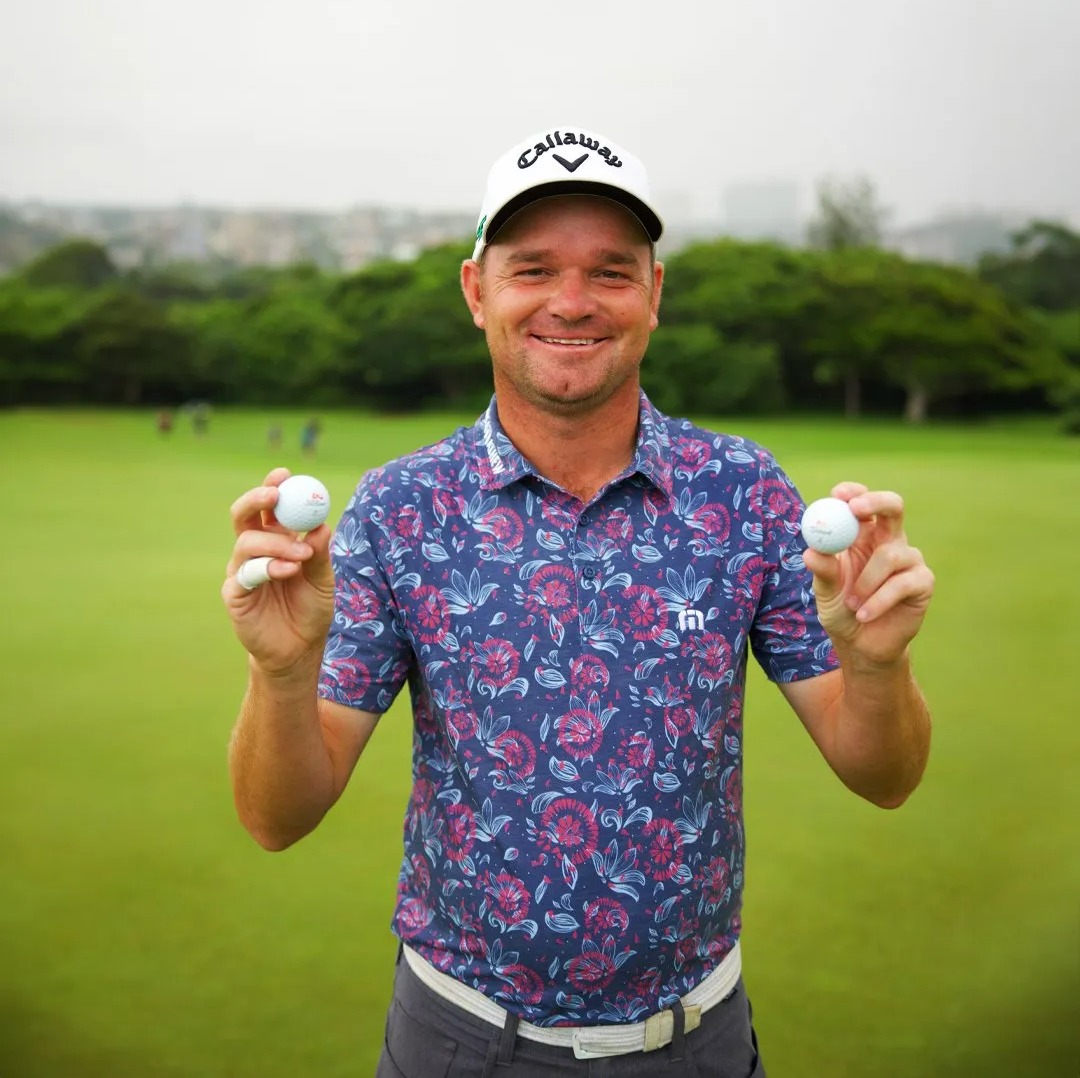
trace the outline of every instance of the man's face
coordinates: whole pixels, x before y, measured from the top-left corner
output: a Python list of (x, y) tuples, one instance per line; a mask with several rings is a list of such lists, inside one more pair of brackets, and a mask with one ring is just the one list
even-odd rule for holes
[(650, 244), (638, 220), (611, 200), (593, 196), (561, 196), (542, 199), (514, 215), (487, 248), (481, 265), (467, 260), (462, 269), (462, 287), (476, 326), (484, 329), (493, 361), (496, 394), (560, 415), (581, 414), (600, 406), (623, 387), (637, 392), (639, 366), (657, 319), (663, 273), (662, 264), (652, 262)]

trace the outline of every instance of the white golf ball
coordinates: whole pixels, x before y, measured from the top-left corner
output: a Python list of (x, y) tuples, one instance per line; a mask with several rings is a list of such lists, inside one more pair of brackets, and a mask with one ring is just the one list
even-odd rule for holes
[(805, 509), (801, 522), (801, 530), (807, 545), (816, 551), (828, 554), (836, 554), (848, 548), (858, 535), (859, 522), (845, 501), (830, 496), (813, 502)]
[(307, 475), (294, 475), (284, 480), (278, 488), (279, 496), (273, 513), (279, 523), (293, 531), (302, 532), (310, 531), (325, 522), (330, 512), (330, 498), (326, 488), (319, 480)]

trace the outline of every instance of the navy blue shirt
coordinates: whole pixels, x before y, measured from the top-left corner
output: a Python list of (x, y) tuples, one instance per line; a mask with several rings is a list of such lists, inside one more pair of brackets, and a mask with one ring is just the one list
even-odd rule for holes
[(331, 546), (337, 582), (336, 607), (319, 683), (322, 697), (381, 714), (408, 681), (414, 716), (413, 791), (407, 810), (394, 931), (434, 965), (534, 1023), (582, 1025), (636, 1021), (691, 990), (738, 941), (744, 860), (741, 778), (744, 675), (750, 651), (775, 682), (817, 676), (838, 663), (818, 620), (798, 525), (804, 503), (767, 450), (742, 438), (716, 434), (660, 414), (642, 394), (637, 447), (631, 466), (586, 504), (541, 477), (500, 430), (494, 401), (476, 424), (365, 475), (343, 514)]

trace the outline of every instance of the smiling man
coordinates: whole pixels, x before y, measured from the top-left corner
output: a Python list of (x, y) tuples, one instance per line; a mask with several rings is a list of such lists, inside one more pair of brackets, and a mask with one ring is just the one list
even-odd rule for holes
[(517, 211), (492, 242), (462, 268), (463, 291), (477, 327), (484, 330), (492, 358), (498, 418), (527, 460), (550, 457), (544, 475), (586, 502), (604, 482), (630, 464), (636, 440), (639, 402), (639, 369), (652, 330), (656, 327), (664, 268), (653, 258), (650, 238), (630, 211), (608, 198), (591, 195), (548, 196)]
[[(474, 425), (364, 475), (333, 536), (323, 526), (298, 542), (272, 521), (282, 468), (233, 503), (236, 541), (221, 594), (249, 657), (249, 683), (229, 752), (240, 820), (267, 849), (282, 849), (312, 831), (341, 794), (380, 718), (407, 683), (413, 710), (412, 796), (406, 808), (394, 930), (401, 943), (378, 1077), (434, 1078), (447, 1075), (763, 1075), (741, 970), (743, 700), (747, 662), (753, 656), (784, 695), (833, 770), (854, 792), (885, 808), (902, 804), (921, 778), (929, 747), (930, 717), (910, 669), (909, 651), (933, 592), (933, 575), (906, 536), (900, 495), (845, 481), (832, 488), (862, 522), (856, 543), (835, 557), (809, 551), (798, 532), (803, 500), (771, 454), (760, 445), (659, 414), (641, 390), (639, 372), (660, 307), (663, 271), (653, 248), (663, 231), (639, 160), (594, 131), (568, 126), (522, 140), (491, 168), (473, 255), (461, 268), (463, 295), (493, 357), (494, 399)], [(270, 582), (249, 591), (235, 579), (240, 564), (253, 557), (270, 557)]]

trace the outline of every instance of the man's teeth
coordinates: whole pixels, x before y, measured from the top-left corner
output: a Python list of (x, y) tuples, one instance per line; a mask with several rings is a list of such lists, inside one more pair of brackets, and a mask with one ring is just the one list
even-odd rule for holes
[(540, 338), (543, 342), (561, 345), (582, 346), (587, 346), (597, 343), (597, 339), (590, 338), (586, 339), (582, 339), (576, 338), (572, 339), (549, 337), (540, 336)]

